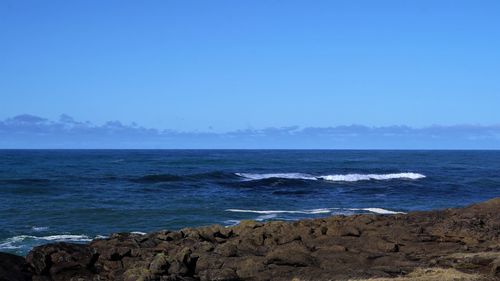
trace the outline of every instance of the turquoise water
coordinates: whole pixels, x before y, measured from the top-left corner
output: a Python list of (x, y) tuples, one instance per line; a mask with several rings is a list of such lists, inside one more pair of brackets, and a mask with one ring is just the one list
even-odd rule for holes
[(173, 229), (211, 224), (233, 225), (243, 219), (270, 220), (292, 220), (340, 214), (367, 213), (388, 213), (462, 206), (494, 197), (500, 196), (500, 151), (390, 151), (224, 150), (0, 150), (0, 251), (24, 255), (35, 245), (56, 241), (84, 242), (116, 232), (133, 231), (145, 232), (162, 229)]

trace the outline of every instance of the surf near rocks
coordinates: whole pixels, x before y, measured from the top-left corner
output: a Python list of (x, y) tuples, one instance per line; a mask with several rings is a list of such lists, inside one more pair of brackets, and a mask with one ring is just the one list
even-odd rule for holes
[(113, 235), (106, 239), (95, 240), (87, 245), (60, 243), (46, 245), (34, 248), (26, 258), (33, 275), (33, 280), (243, 280), (326, 280), (355, 280), (371, 278), (402, 278), (398, 280), (451, 280), (456, 277), (462, 280), (499, 280), (500, 273), (500, 197), (483, 203), (460, 209), (389, 215), (368, 214), (347, 216), (335, 216), (323, 219), (305, 220), (288, 223), (278, 221), (265, 223), (245, 220), (237, 226), (227, 228), (217, 225), (199, 228), (188, 228), (177, 231), (160, 231), (144, 235), (127, 233)]

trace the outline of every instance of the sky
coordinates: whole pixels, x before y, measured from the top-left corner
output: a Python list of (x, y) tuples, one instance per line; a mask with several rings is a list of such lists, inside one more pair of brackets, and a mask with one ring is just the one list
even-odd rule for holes
[(302, 128), (326, 128), (355, 125), (373, 127), (407, 126), (416, 129), (461, 126), (497, 126), (500, 122), (498, 106), (500, 102), (500, 1), (403, 1), (399, 0), (307, 1), (231, 1), (17, 1), (0, 1), (0, 120), (14, 120), (16, 116), (30, 115), (58, 122), (61, 114), (95, 126), (105, 127), (108, 121), (117, 121), (121, 124), (189, 133), (204, 132), (225, 134), (229, 132), (298, 126)]

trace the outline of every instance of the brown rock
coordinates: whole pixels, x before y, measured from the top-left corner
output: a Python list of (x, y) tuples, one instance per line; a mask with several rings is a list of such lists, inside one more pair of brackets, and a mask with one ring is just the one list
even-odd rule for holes
[(496, 259), (498, 260), (493, 261), (491, 265), (490, 275), (494, 277), (496, 277), (500, 278), (500, 259)]
[(23, 257), (5, 253), (0, 253), (0, 281), (28, 281), (32, 279), (32, 274), (28, 265)]
[[(138, 235), (123, 233), (113, 235), (107, 239), (96, 240), (87, 245), (59, 243), (35, 247), (26, 258), (27, 264), (19, 257), (0, 254), (0, 281), (29, 280), (37, 281), (88, 280), (110, 281), (117, 280), (167, 281), (222, 280), (334, 280), (364, 279), (379, 277), (416, 276), (431, 266), (433, 272), (450, 273), (460, 275), (465, 272), (482, 280), (495, 280), (500, 278), (500, 198), (465, 208), (382, 216), (371, 215), (339, 216), (288, 223), (282, 222), (261, 223), (252, 221), (245, 221), (234, 227), (211, 226), (200, 228), (187, 228), (180, 231), (161, 231), (145, 235)], [(439, 270), (438, 266), (451, 270)]]
[(326, 234), (332, 236), (347, 236), (358, 237), (362, 234), (361, 233), (359, 229), (353, 226), (348, 225), (346, 226), (340, 226), (336, 225), (338, 226), (329, 226)]
[(225, 243), (220, 245), (215, 248), (214, 253), (216, 253), (224, 257), (233, 257), (237, 256), (238, 252), (238, 250), (237, 246), (232, 243)]
[(55, 280), (68, 280), (72, 278), (91, 278), (93, 275), (93, 270), (97, 257), (88, 245), (84, 245), (64, 243), (58, 243), (45, 246), (36, 247), (26, 256), (26, 260), (33, 269), (35, 275), (43, 275), (50, 276)]
[(245, 259), (238, 264), (236, 272), (239, 278), (244, 279), (250, 279), (259, 275), (259, 273), (265, 270), (265, 267), (262, 258), (254, 257), (250, 257), (246, 259)]
[(228, 268), (220, 268), (222, 269), (217, 269), (208, 271), (203, 273), (200, 277), (200, 281), (235, 281), (240, 280), (234, 269)]
[(298, 267), (303, 266), (307, 266), (315, 264), (315, 259), (307, 249), (303, 246), (299, 244), (295, 244), (291, 245), (283, 246), (271, 251), (266, 257), (266, 264), (286, 265)]
[(155, 255), (149, 266), (149, 271), (154, 275), (160, 275), (165, 273), (168, 271), (169, 267), (168, 257), (163, 253), (158, 253), (160, 254)]

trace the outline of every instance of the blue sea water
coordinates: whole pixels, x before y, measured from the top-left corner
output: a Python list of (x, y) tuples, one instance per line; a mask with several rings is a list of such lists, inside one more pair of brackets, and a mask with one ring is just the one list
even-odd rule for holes
[(266, 220), (291, 220), (326, 216), (337, 214), (405, 212), (462, 206), (500, 196), (500, 151), (432, 151), (264, 150), (0, 150), (0, 251), (25, 255), (33, 246), (56, 241), (84, 242), (116, 232), (145, 232), (163, 229), (174, 229), (212, 224), (233, 225), (244, 219)]

